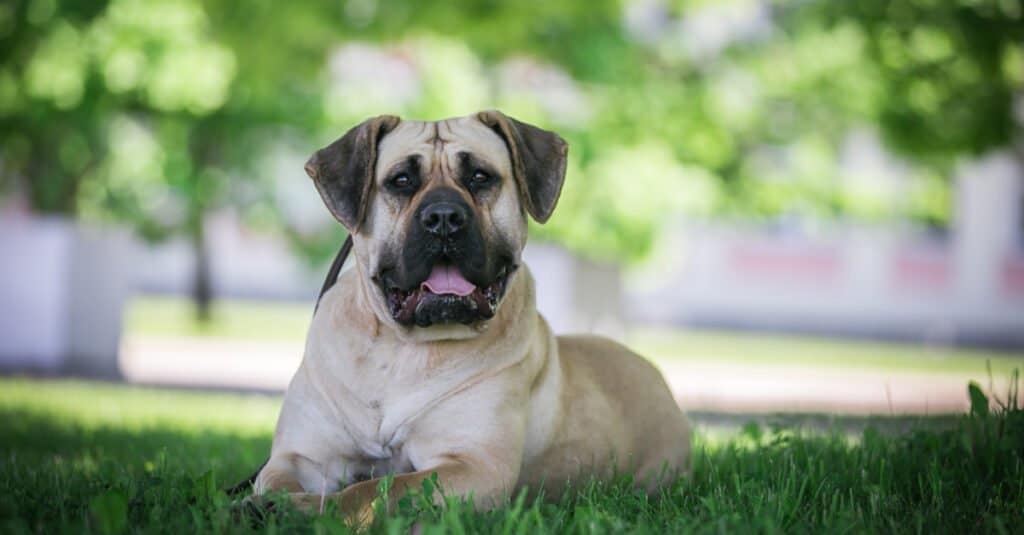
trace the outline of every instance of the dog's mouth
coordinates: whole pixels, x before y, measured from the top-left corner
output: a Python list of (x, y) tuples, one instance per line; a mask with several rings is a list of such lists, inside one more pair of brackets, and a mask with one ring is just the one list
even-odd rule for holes
[[(464, 277), (458, 267), (443, 259), (433, 267), (428, 277), (413, 288), (406, 290), (381, 284), (388, 310), (394, 320), (401, 325), (425, 327), (436, 324), (460, 323), (467, 325), (492, 318), (506, 290), (511, 276), (518, 266), (509, 264), (502, 268), (494, 280), (485, 286), (477, 286)], [(378, 285), (382, 279), (378, 277)]]

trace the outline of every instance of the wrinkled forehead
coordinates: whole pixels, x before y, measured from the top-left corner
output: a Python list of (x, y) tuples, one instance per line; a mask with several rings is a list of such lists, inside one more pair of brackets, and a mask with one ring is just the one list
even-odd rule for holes
[(511, 164), (507, 147), (500, 136), (473, 116), (468, 116), (437, 121), (403, 121), (380, 141), (376, 169), (376, 176), (380, 176), (398, 162), (406, 160), (412, 155), (419, 155), (426, 168), (433, 168), (435, 163), (442, 163), (444, 167), (455, 170), (459, 153), (465, 152), (488, 163), (504, 176), (510, 176)]

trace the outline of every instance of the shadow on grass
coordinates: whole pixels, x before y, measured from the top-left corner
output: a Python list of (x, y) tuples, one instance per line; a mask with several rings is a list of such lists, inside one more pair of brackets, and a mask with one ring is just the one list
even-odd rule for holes
[[(478, 514), (467, 504), (452, 499), (446, 508), (434, 507), (429, 496), (409, 497), (370, 529), (374, 532), (407, 532), (415, 523), (428, 534), (431, 530), (471, 532), (657, 532), (767, 531), (942, 532), (1011, 531), (1024, 524), (1024, 414), (1019, 410), (942, 419), (937, 429), (923, 420), (907, 433), (893, 436), (870, 425), (852, 442), (842, 429), (829, 433), (794, 432), (791, 428), (748, 425), (736, 436), (719, 444), (696, 440), (692, 478), (678, 482), (659, 497), (651, 498), (624, 482), (587, 485), (551, 504), (515, 499), (506, 507)], [(220, 489), (247, 475), (268, 453), (271, 436), (222, 433), (207, 429), (85, 427), (62, 418), (20, 410), (0, 410), (0, 530), (4, 532), (211, 532), (284, 531), (345, 532), (348, 528), (336, 517), (303, 516), (285, 507), (257, 523), (242, 513)]]
[(250, 474), (269, 454), (271, 437), (217, 432), (209, 429), (177, 429), (160, 427), (125, 429), (109, 426), (80, 426), (65, 419), (23, 410), (3, 409), (0, 413), (0, 495), (0, 530), (6, 533), (20, 531), (65, 531), (98, 530), (90, 504), (97, 496), (116, 491), (130, 498), (129, 522), (133, 525), (167, 532), (180, 525), (183, 534), (197, 527), (189, 518), (196, 497), (213, 497), (211, 490), (234, 483)]

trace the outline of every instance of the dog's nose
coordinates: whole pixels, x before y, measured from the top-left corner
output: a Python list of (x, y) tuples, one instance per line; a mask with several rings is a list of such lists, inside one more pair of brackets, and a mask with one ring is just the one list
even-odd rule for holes
[(451, 202), (441, 201), (430, 204), (422, 210), (420, 216), (420, 222), (425, 231), (433, 235), (441, 237), (445, 237), (456, 234), (465, 227), (467, 219), (467, 212), (464, 206)]

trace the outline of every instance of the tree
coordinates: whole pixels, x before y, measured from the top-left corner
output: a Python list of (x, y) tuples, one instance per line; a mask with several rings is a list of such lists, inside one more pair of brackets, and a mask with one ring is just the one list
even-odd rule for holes
[[(262, 130), (316, 124), (320, 102), (317, 84), (293, 80), (315, 80), (323, 60), (283, 46), (296, 39), (266, 33), (264, 43), (244, 39), (248, 28), (212, 19), (208, 11), (230, 18), (235, 3), (201, 5), (191, 0), (118, 0), (89, 4), (87, 9), (74, 2), (17, 2), (3, 10), (8, 31), (0, 33), (0, 114), (5, 122), (0, 132), (4, 189), (22, 190), (35, 211), (131, 221), (144, 236), (157, 239), (176, 233), (187, 235), (193, 245), (196, 261), (193, 292), (200, 318), (209, 317), (210, 289), (208, 253), (205, 248), (204, 217), (209, 210), (229, 200), (232, 180), (244, 176)], [(263, 28), (308, 29), (281, 24), (293, 16), (308, 22), (309, 10), (291, 9), (281, 14), (265, 8), (242, 10), (249, 23)]]
[[(583, 254), (619, 260), (644, 257), (658, 228), (675, 216), (873, 218), (878, 211), (841, 186), (837, 162), (839, 147), (852, 126), (876, 123), (891, 146), (913, 157), (936, 190), (945, 192), (949, 166), (956, 156), (1007, 145), (1020, 134), (1010, 112), (1024, 82), (1021, 2), (992, 0), (827, 2), (675, 1), (662, 4), (567, 0), (536, 3), (457, 0), (438, 4), (397, 0), (335, 2), (316, 0), (279, 5), (228, 0), (115, 0), (89, 3), (17, 0), (0, 7), (0, 166), (6, 190), (19, 189), (38, 211), (128, 221), (152, 240), (175, 234), (188, 236), (196, 252), (195, 296), (202, 316), (210, 299), (204, 217), (211, 211), (229, 205), (265, 215), (274, 202), (262, 156), (269, 147), (289, 143), (307, 152), (330, 141), (369, 114), (389, 112), (417, 118), (435, 118), (493, 107), (558, 130), (571, 142), (570, 177), (558, 212), (536, 236), (564, 242)], [(412, 67), (417, 79), (408, 96), (374, 80), (374, 67), (337, 80), (338, 49), (342, 44), (378, 51), (374, 58)], [(336, 247), (342, 231), (336, 225), (313, 236), (294, 231), (279, 214), (268, 218), (311, 259), (323, 259)], [(563, 81), (567, 96), (547, 102), (520, 79), (535, 73)], [(929, 199), (927, 209), (912, 209), (911, 217), (941, 226), (948, 212)], [(633, 27), (631, 10), (643, 8), (649, 24)], [(700, 30), (709, 27), (728, 35), (718, 40), (702, 38)]]
[(1021, 123), (1014, 108), (1024, 95), (1024, 2), (991, 0), (926, 1), (900, 0), (865, 0), (854, 2), (815, 2), (793, 11), (792, 18), (815, 18), (830, 26), (851, 25), (862, 30), (867, 39), (867, 57), (880, 73), (884, 98), (878, 99), (872, 117), (881, 127), (890, 146), (904, 154), (945, 170), (960, 156), (978, 155), (993, 149), (1021, 143)]
[[(86, 67), (88, 59), (82, 51), (82, 43), (86, 38), (80, 28), (94, 20), (104, 10), (104, 3), (70, 7), (55, 21), (56, 6), (43, 3), (16, 2), (4, 6), (0, 36), (0, 114), (4, 125), (0, 132), (0, 145), (2, 152), (4, 189), (20, 188), (35, 208), (43, 212), (74, 213), (76, 196), (85, 177), (95, 171), (105, 152), (102, 125), (116, 105), (103, 88), (95, 73)], [(16, 185), (14, 176), (22, 178)]]

